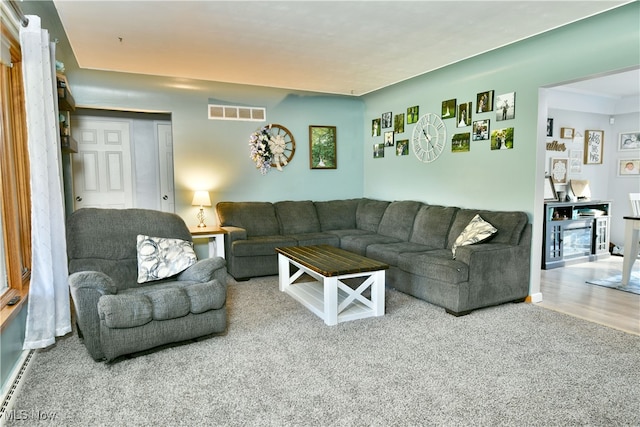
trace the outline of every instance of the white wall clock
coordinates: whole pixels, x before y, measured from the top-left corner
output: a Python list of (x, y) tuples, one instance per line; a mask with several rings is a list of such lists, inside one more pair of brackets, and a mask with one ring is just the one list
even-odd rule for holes
[(414, 153), (419, 160), (426, 163), (435, 161), (440, 155), (444, 149), (446, 137), (446, 127), (443, 121), (438, 115), (431, 113), (427, 113), (420, 118), (413, 131), (412, 140), (412, 145)]

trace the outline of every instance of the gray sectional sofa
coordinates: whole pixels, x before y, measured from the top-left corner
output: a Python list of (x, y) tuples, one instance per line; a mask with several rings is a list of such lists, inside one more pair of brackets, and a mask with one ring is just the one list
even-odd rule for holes
[[(515, 301), (522, 301), (528, 296), (530, 272), (531, 226), (524, 212), (491, 211), (432, 205), (415, 201), (385, 201), (363, 198), (356, 199), (325, 201), (237, 202), (220, 202), (215, 207), (221, 226), (226, 230), (225, 245), (228, 272), (237, 280), (279, 273), (275, 247), (329, 244), (389, 264), (386, 276), (386, 285), (444, 308), (449, 314), (462, 315), (479, 308)], [(489, 240), (480, 243), (458, 247), (454, 259), (451, 249), (456, 239), (477, 213), (498, 230)]]

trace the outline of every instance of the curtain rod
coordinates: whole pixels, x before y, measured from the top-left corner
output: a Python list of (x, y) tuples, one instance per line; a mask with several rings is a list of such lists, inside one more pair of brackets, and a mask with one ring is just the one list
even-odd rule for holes
[(20, 22), (20, 23), (23, 27), (27, 27), (29, 23), (29, 19), (25, 16), (20, 7), (18, 3), (14, 0), (7, 0), (8, 3), (11, 7), (17, 16)]

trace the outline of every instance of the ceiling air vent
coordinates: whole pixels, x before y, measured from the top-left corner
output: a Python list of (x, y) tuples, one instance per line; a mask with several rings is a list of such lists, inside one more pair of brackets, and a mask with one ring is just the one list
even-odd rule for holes
[(238, 106), (220, 105), (208, 104), (208, 118), (214, 120), (230, 120), (253, 121), (266, 121), (266, 109), (261, 107), (248, 107)]

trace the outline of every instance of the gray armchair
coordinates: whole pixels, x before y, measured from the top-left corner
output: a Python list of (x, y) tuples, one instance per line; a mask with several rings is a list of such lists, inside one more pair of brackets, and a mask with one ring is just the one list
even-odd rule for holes
[(226, 297), (227, 285), (226, 261), (219, 257), (200, 260), (178, 274), (168, 278), (138, 284), (137, 236), (142, 235), (191, 241), (191, 235), (183, 220), (174, 214), (142, 209), (108, 209), (86, 208), (72, 213), (67, 220), (67, 247), (69, 266), (69, 282), (79, 334), (93, 359), (111, 361), (120, 356), (153, 348), (158, 346), (225, 332), (227, 327)]

